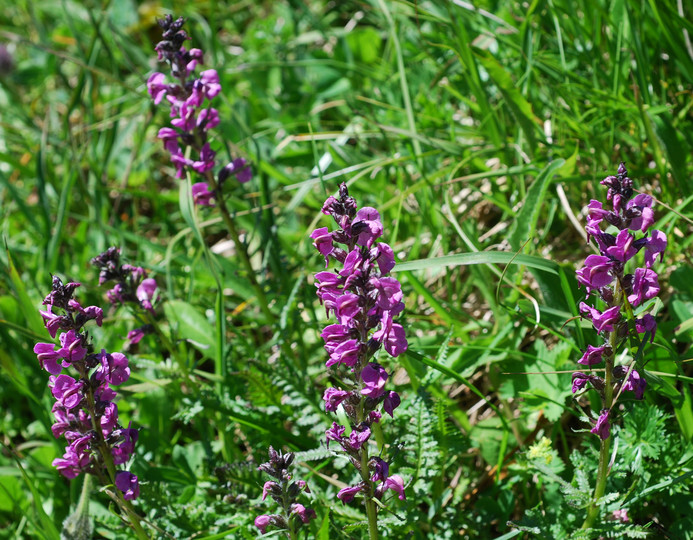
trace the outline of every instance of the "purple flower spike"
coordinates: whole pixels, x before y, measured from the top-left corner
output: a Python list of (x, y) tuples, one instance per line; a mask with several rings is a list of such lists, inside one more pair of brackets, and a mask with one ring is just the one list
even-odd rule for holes
[(127, 471), (120, 471), (116, 474), (115, 483), (116, 487), (123, 493), (123, 498), (126, 500), (135, 500), (139, 495), (139, 484), (137, 476)]
[(607, 439), (610, 435), (609, 410), (604, 408), (600, 414), (597, 421), (595, 426), (590, 430), (592, 433), (596, 434), (603, 440)]
[[(164, 145), (176, 170), (176, 177), (184, 178), (187, 173), (197, 173), (206, 181), (195, 184), (211, 184), (219, 198), (223, 195), (221, 188), (224, 180), (233, 173), (241, 183), (251, 180), (252, 173), (245, 159), (239, 157), (218, 172), (218, 176), (213, 173), (216, 163), (216, 153), (212, 148), (208, 139), (209, 131), (219, 126), (221, 120), (217, 109), (212, 106), (212, 102), (222, 91), (218, 72), (213, 68), (194, 73), (203, 60), (204, 52), (196, 48), (188, 50), (183, 44), (189, 37), (182, 28), (185, 21), (181, 18), (175, 20), (168, 16), (159, 22), (163, 32), (163, 40), (155, 46), (159, 60), (167, 62), (171, 69), (170, 77), (158, 71), (149, 77), (147, 88), (155, 104), (167, 103), (170, 108), (171, 127), (162, 128), (159, 132), (159, 138), (163, 139)], [(200, 186), (192, 190), (196, 204), (211, 206), (211, 195)], [(218, 179), (218, 185), (212, 184), (215, 175)]]
[(333, 312), (338, 323), (327, 326), (321, 334), (325, 342), (325, 350), (329, 356), (325, 366), (336, 366), (335, 372), (337, 376), (348, 373), (339, 385), (341, 389), (327, 388), (323, 397), (327, 411), (333, 412), (342, 404), (342, 411), (348, 419), (351, 429), (349, 437), (345, 437), (346, 428), (336, 423), (326, 431), (327, 444), (337, 441), (353, 465), (368, 463), (369, 470), (375, 469), (372, 475), (367, 471), (361, 469), (362, 483), (345, 488), (338, 493), (338, 498), (346, 503), (351, 502), (360, 490), (380, 499), (386, 488), (395, 489), (403, 495), (401, 478), (391, 482), (392, 486), (383, 487), (388, 479), (389, 466), (382, 458), (369, 458), (369, 441), (372, 424), (381, 422), (382, 414), (378, 408), (392, 416), (402, 401), (397, 393), (386, 388), (389, 377), (387, 370), (375, 361), (375, 356), (381, 348), (394, 357), (406, 351), (408, 345), (403, 326), (393, 321), (404, 309), (404, 297), (400, 281), (388, 275), (395, 266), (394, 251), (389, 245), (377, 242), (384, 230), (380, 215), (375, 208), (367, 207), (358, 209), (356, 201), (349, 195), (346, 183), (339, 187), (339, 197), (329, 196), (322, 207), (322, 213), (333, 217), (338, 229), (319, 228), (312, 232), (313, 245), (324, 258), (327, 269), (331, 260), (338, 266), (332, 271), (323, 271), (315, 275), (317, 294), (328, 316)]
[[(65, 331), (58, 336), (61, 346), (57, 350), (54, 344), (38, 343), (34, 348), (41, 366), (51, 373), (48, 385), (55, 400), (52, 410), (55, 420), (51, 430), (55, 437), (64, 436), (68, 444), (62, 457), (54, 460), (53, 465), (65, 478), (72, 479), (83, 473), (89, 473), (102, 478), (106, 477), (107, 452), (112, 454), (114, 465), (122, 464), (131, 457), (138, 434), (134, 429), (122, 429), (118, 422), (118, 408), (114, 401), (116, 394), (109, 384), (118, 385), (127, 380), (130, 373), (127, 358), (119, 353), (108, 354), (104, 349), (98, 354), (94, 354), (91, 339), (83, 326), (93, 320), (99, 327), (103, 322), (103, 310), (97, 306), (83, 307), (72, 295), (78, 284), (70, 283), (64, 286), (59, 278), (53, 277), (53, 290), (46, 298), (47, 310), (43, 313), (46, 326), (53, 336), (57, 330)], [(112, 248), (94, 260), (101, 270), (99, 279), (101, 283), (120, 276), (122, 269), (118, 263), (119, 251)], [(139, 489), (136, 476), (122, 476), (122, 471), (117, 473), (116, 482), (126, 500), (138, 497)], [(78, 375), (78, 379), (61, 372), (71, 367)], [(130, 293), (122, 286), (118, 295), (124, 299)], [(132, 269), (133, 276), (145, 272), (140, 269)]]
[[(658, 276), (652, 268), (659, 254), (660, 262), (667, 245), (666, 234), (655, 229), (647, 234), (655, 220), (652, 208), (654, 200), (649, 194), (635, 194), (625, 163), (621, 163), (616, 176), (608, 176), (600, 183), (607, 187), (607, 200), (612, 202), (612, 211), (605, 210), (600, 201), (592, 200), (587, 208), (587, 224), (588, 242), (592, 237), (601, 254), (588, 256), (583, 267), (576, 272), (579, 283), (586, 286), (588, 294), (595, 293), (606, 306), (603, 312), (582, 301), (579, 306), (580, 314), (591, 321), (606, 343), (600, 347), (589, 346), (577, 363), (587, 366), (605, 363), (606, 378), (576, 371), (572, 378), (572, 392), (576, 393), (589, 385), (599, 393), (602, 403), (601, 413), (591, 431), (604, 440), (610, 436), (610, 414), (620, 394), (619, 389), (634, 392), (636, 399), (643, 399), (646, 382), (637, 371), (632, 370), (626, 382), (622, 381), (629, 368), (615, 365), (615, 357), (625, 341), (637, 334), (649, 333), (650, 342), (653, 342), (657, 324), (653, 316), (647, 313), (632, 321), (632, 309), (655, 297), (660, 291)], [(617, 234), (602, 231), (602, 222), (611, 229), (619, 229)], [(643, 249), (644, 264), (636, 262), (636, 255)], [(626, 266), (636, 266), (632, 273), (626, 273)]]

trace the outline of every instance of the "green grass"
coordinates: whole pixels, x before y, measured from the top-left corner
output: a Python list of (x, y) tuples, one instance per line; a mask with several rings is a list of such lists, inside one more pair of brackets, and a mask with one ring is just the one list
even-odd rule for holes
[[(584, 224), (583, 209), (591, 198), (604, 199), (599, 181), (625, 161), (638, 189), (657, 197), (656, 226), (670, 238), (660, 278), (662, 289), (657, 338), (645, 351), (650, 382), (644, 403), (623, 403), (650, 430), (640, 434), (624, 429), (610, 490), (618, 492), (634, 523), (649, 526), (654, 538), (691, 538), (691, 498), (685, 487), (692, 466), (693, 408), (691, 397), (693, 166), (693, 32), (690, 9), (681, 16), (674, 1), (482, 2), (477, 9), (456, 1), (283, 2), (81, 2), (0, 2), (0, 40), (14, 56), (14, 69), (0, 76), (0, 364), (0, 434), (0, 538), (51, 537), (78, 503), (81, 481), (65, 482), (49, 464), (63, 449), (51, 433), (51, 394), (31, 348), (48, 337), (37, 311), (53, 274), (85, 283), (78, 292), (84, 304), (105, 304), (89, 259), (116, 244), (129, 262), (146, 267), (165, 290), (164, 325), (177, 338), (175, 359), (150, 337), (129, 352), (133, 374), (119, 406), (120, 416), (142, 428), (133, 469), (143, 480), (140, 513), (175, 537), (254, 538), (253, 517), (271, 509), (259, 499), (264, 478), (250, 464), (265, 461), (268, 445), (298, 452), (296, 476), (307, 480), (320, 503), (311, 538), (325, 522), (325, 538), (361, 538), (365, 516), (359, 505), (343, 506), (334, 496), (350, 472), (326, 453), (321, 441), (333, 418), (324, 412), (321, 396), (328, 379), (319, 331), (327, 322), (315, 296), (311, 275), (323, 267), (307, 236), (315, 227), (331, 226), (319, 208), (344, 180), (360, 205), (379, 208), (385, 227), (384, 240), (394, 247), (406, 303), (405, 318), (410, 347), (393, 379), (403, 399), (402, 413), (382, 426), (387, 443), (400, 446), (392, 468), (408, 480), (407, 502), (389, 501), (385, 532), (396, 539), (411, 531), (414, 538), (525, 538), (507, 525), (534, 508), (534, 522), (582, 523), (583, 509), (561, 516), (556, 505), (570, 494), (545, 472), (537, 473), (525, 453), (544, 436), (552, 441), (554, 473), (568, 482), (583, 469), (593, 487), (597, 441), (588, 433), (570, 393), (570, 372), (594, 331), (572, 319), (585, 292), (577, 289), (574, 271), (591, 251), (572, 219)], [(153, 107), (144, 84), (156, 65), (157, 17), (169, 12), (185, 16), (192, 43), (206, 51), (206, 67), (218, 69), (223, 89), (215, 145), (220, 155), (247, 155), (256, 166), (253, 183), (232, 187), (228, 198), (277, 321), (266, 325), (247, 273), (224, 245), (226, 233), (215, 211), (189, 210), (156, 132), (168, 122), (167, 111)], [(134, 318), (123, 309), (109, 312), (102, 328), (92, 329), (96, 344), (120, 351)], [(96, 494), (91, 502), (98, 535), (124, 539), (106, 496)], [(639, 468), (628, 470), (639, 448)], [(668, 440), (670, 450), (650, 442)]]

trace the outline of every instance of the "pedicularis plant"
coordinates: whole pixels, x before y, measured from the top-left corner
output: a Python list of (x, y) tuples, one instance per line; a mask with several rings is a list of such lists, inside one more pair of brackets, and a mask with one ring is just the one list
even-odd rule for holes
[(400, 283), (388, 275), (395, 265), (393, 252), (389, 245), (376, 241), (384, 232), (378, 211), (367, 206), (358, 210), (355, 200), (349, 196), (346, 184), (341, 184), (338, 198), (329, 196), (322, 209), (323, 213), (332, 217), (339, 228), (331, 233), (326, 226), (311, 233), (315, 247), (325, 258), (326, 268), (332, 258), (340, 267), (334, 272), (325, 271), (315, 274), (318, 295), (328, 315), (333, 312), (338, 322), (326, 327), (321, 334), (329, 357), (325, 366), (335, 366), (341, 386), (327, 388), (323, 396), (326, 411), (335, 412), (341, 405), (350, 423), (350, 433), (336, 421), (326, 433), (327, 443), (336, 442), (359, 473), (360, 481), (339, 491), (337, 497), (346, 503), (361, 495), (367, 511), (370, 539), (378, 538), (377, 522), (378, 506), (374, 500), (382, 498), (386, 490), (392, 489), (404, 500), (404, 481), (399, 475), (389, 475), (389, 463), (380, 457), (369, 455), (369, 442), (374, 426), (382, 422), (380, 408), (392, 417), (400, 402), (399, 394), (385, 388), (389, 376), (386, 370), (372, 359), (381, 347), (394, 358), (405, 351), (408, 346), (403, 327), (393, 319), (404, 310), (403, 296)]
[[(103, 309), (97, 306), (84, 307), (72, 296), (80, 284), (75, 282), (64, 283), (54, 275), (51, 292), (44, 299), (45, 311), (40, 312), (51, 338), (59, 337), (60, 346), (50, 343), (37, 343), (34, 349), (41, 367), (51, 375), (48, 384), (56, 401), (52, 409), (56, 421), (51, 428), (55, 437), (64, 437), (68, 443), (64, 456), (54, 460), (53, 464), (63, 476), (71, 480), (83, 473), (95, 476), (103, 487), (107, 487), (112, 498), (120, 507), (126, 521), (140, 538), (147, 538), (130, 501), (139, 497), (139, 484), (137, 476), (124, 469), (132, 457), (138, 437), (138, 430), (131, 427), (125, 428), (119, 423), (118, 408), (115, 402), (116, 393), (113, 388), (127, 381), (131, 373), (126, 356), (118, 352), (110, 353), (103, 349), (97, 353), (85, 325), (91, 320), (101, 327), (103, 320)], [(88, 500), (90, 483), (85, 480), (83, 498)], [(62, 370), (71, 370), (77, 377), (66, 374)]]
[[(592, 370), (573, 373), (573, 393), (590, 387), (600, 395), (601, 408), (590, 432), (599, 436), (601, 440), (596, 488), (583, 528), (591, 527), (598, 515), (597, 501), (604, 495), (609, 468), (611, 424), (617, 417), (616, 403), (623, 392), (632, 392), (636, 399), (642, 399), (647, 383), (641, 372), (635, 369), (636, 365), (643, 365), (643, 358), (626, 356), (626, 364), (616, 363), (621, 351), (627, 352), (630, 346), (639, 346), (639, 335), (644, 334), (643, 341), (653, 340), (657, 324), (649, 311), (660, 289), (657, 272), (653, 269), (658, 257), (662, 259), (668, 240), (663, 232), (650, 228), (654, 222), (653, 198), (645, 194), (635, 194), (624, 163), (620, 163), (616, 176), (608, 176), (601, 183), (608, 188), (606, 199), (612, 208), (605, 208), (601, 202), (592, 199), (588, 207), (587, 233), (599, 250), (600, 254), (587, 256), (583, 267), (577, 271), (578, 282), (605, 306), (602, 310), (581, 301), (579, 308), (583, 317), (591, 321), (602, 342), (588, 347), (578, 362)], [(638, 252), (644, 253), (641, 264), (633, 268)], [(604, 362), (604, 369), (593, 370)]]

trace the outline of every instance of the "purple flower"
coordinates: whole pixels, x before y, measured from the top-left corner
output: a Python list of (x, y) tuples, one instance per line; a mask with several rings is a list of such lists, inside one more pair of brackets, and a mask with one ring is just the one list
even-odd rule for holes
[(610, 434), (609, 412), (608, 408), (601, 411), (595, 426), (590, 430), (592, 433), (596, 434), (603, 440), (607, 439)]
[(350, 293), (346, 293), (336, 299), (334, 311), (341, 325), (348, 327), (350, 327), (354, 317), (361, 312), (361, 308), (359, 304), (360, 300), (360, 296)]
[(355, 220), (351, 227), (354, 229), (351, 233), (358, 236), (357, 243), (362, 246), (370, 248), (375, 240), (381, 236), (383, 232), (383, 228), (379, 214), (376, 209), (369, 207), (364, 207), (357, 212)]
[(214, 206), (214, 203), (212, 201), (214, 198), (214, 192), (210, 191), (207, 182), (200, 182), (192, 185), (191, 192), (192, 190), (193, 201), (195, 204), (205, 206)]
[(144, 336), (148, 333), (144, 326), (139, 328), (134, 329), (128, 332), (127, 336), (127, 340), (133, 345), (139, 343)]
[(394, 409), (395, 409), (400, 405), (401, 401), (400, 396), (395, 392), (390, 390), (385, 396), (383, 403), (383, 409), (393, 418)]
[(609, 257), (597, 255), (591, 255), (586, 258), (584, 266), (576, 272), (579, 283), (585, 285), (588, 293), (595, 289), (607, 286), (613, 281), (614, 277), (611, 271), (613, 266), (613, 262)]
[(335, 412), (338, 408), (341, 403), (349, 396), (349, 392), (332, 387), (330, 387), (325, 390), (323, 397), (324, 402), (325, 400), (325, 410), (329, 412)]
[(276, 488), (277, 488), (281, 487), (275, 482), (271, 481), (267, 481), (263, 486), (262, 497), (263, 502), (265, 500), (268, 493), (269, 492)]
[(245, 158), (240, 157), (235, 159), (220, 170), (218, 178), (220, 184), (232, 175), (235, 175), (238, 182), (241, 183), (246, 183), (252, 179), (252, 171), (248, 162)]
[(643, 194), (639, 194), (626, 204), (626, 210), (635, 210), (641, 214), (630, 221), (629, 230), (640, 230), (644, 233), (654, 222), (654, 213), (652, 209), (653, 200), (650, 195)]
[(389, 474), (389, 466), (387, 462), (378, 457), (373, 459), (374, 463), (373, 466), (374, 472), (371, 478), (371, 482), (379, 482), (383, 481), (387, 479)]
[(165, 83), (165, 75), (161, 73), (155, 72), (149, 78), (147, 82), (147, 86), (149, 94), (153, 98), (155, 105), (159, 104), (169, 91), (169, 85)]
[(141, 282), (136, 291), (136, 295), (142, 307), (147, 310), (153, 312), (153, 307), (152, 302), (156, 294), (158, 287), (156, 281), (152, 278), (147, 278)]
[(49, 387), (51, 387), (52, 394), (58, 403), (63, 406), (68, 410), (75, 409), (81, 402), (83, 397), (82, 392), (84, 385), (83, 381), (77, 381), (73, 378), (65, 374), (61, 374), (56, 377), (52, 376), (49, 381)]
[(645, 253), (644, 257), (647, 268), (651, 268), (654, 264), (657, 254), (660, 254), (660, 263), (663, 259), (663, 253), (667, 246), (667, 238), (665, 234), (658, 230), (652, 230), (649, 237), (646, 242), (645, 247)]
[(615, 306), (604, 311), (603, 313), (596, 309), (582, 302), (578, 305), (583, 316), (591, 320), (598, 333), (605, 331), (613, 331), (613, 324), (617, 323), (620, 319), (620, 306)]
[(100, 381), (104, 380), (110, 384), (117, 386), (128, 380), (130, 375), (130, 370), (128, 366), (128, 359), (121, 353), (117, 353), (108, 354), (103, 348), (100, 355), (100, 365), (95, 375), (96, 379)]
[(334, 348), (334, 349), (326, 363), (327, 367), (338, 363), (342, 363), (349, 367), (353, 367), (357, 362), (359, 357), (360, 345), (358, 340), (354, 339), (349, 339), (349, 340), (342, 342)]
[(383, 395), (385, 392), (385, 384), (388, 378), (387, 372), (379, 365), (375, 363), (368, 363), (361, 372), (361, 376), (364, 386), (361, 391), (362, 394), (371, 398), (376, 399)]
[(337, 497), (344, 503), (350, 503), (355, 498), (356, 494), (360, 492), (363, 489), (361, 485), (354, 486), (349, 486), (342, 489), (338, 492)]
[(329, 449), (329, 442), (332, 441), (338, 442), (341, 444), (346, 428), (340, 425), (333, 421), (332, 427), (325, 431), (326, 435), (327, 445)]
[(386, 275), (395, 267), (394, 253), (389, 245), (381, 242), (375, 248), (375, 254), (371, 250), (371, 256), (376, 258), (376, 259), (381, 275)]
[(33, 350), (37, 357), (42, 368), (44, 369), (52, 375), (58, 375), (61, 371), (63, 367), (57, 362), (61, 357), (58, 351), (55, 350), (55, 345), (46, 343), (37, 343)]
[(575, 372), (572, 376), (572, 393), (575, 393), (583, 389), (589, 380), (589, 378), (583, 373), (579, 372)]
[(386, 478), (383, 485), (385, 490), (390, 489), (394, 490), (398, 495), (399, 500), (405, 500), (404, 487), (404, 482), (400, 475), (393, 475), (387, 478)]
[[(309, 236), (316, 241), (312, 244), (325, 258), (325, 267), (327, 268), (329, 264), (329, 255), (333, 252), (334, 248), (331, 233), (329, 233), (327, 226), (316, 230)], [(334, 274), (330, 272), (324, 272), (329, 275), (334, 277)]]
[(385, 349), (391, 356), (396, 357), (406, 351), (408, 347), (408, 344), (404, 330), (400, 324), (392, 323), (389, 314), (383, 317), (383, 328), (372, 335), (374, 339), (382, 342)]
[(635, 320), (636, 332), (641, 333), (650, 332), (650, 342), (653, 342), (657, 327), (656, 321), (654, 317), (647, 312), (643, 317)]
[(63, 328), (65, 324), (70, 322), (63, 316), (52, 313), (52, 306), (48, 305), (45, 311), (39, 311), (39, 312), (44, 320), (44, 324), (52, 338), (55, 338), (58, 330)]
[(68, 367), (69, 364), (81, 361), (86, 356), (87, 350), (82, 345), (82, 338), (76, 334), (75, 330), (72, 329), (67, 332), (60, 335), (59, 339), (61, 344), (60, 356), (67, 361), (63, 363), (63, 367)]
[(291, 509), (290, 513), (298, 515), (303, 523), (309, 523), (311, 519), (315, 519), (317, 517), (315, 511), (311, 509), (305, 507), (301, 504), (297, 503), (291, 504)]
[(604, 210), (601, 202), (596, 200), (592, 199), (589, 204), (587, 208), (588, 226), (593, 227), (597, 226), (610, 212), (608, 210)]
[(270, 524), (271, 519), (269, 515), (260, 515), (255, 518), (254, 523), (256, 527), (260, 530), (261, 534), (265, 534), (267, 532), (267, 528)]
[(367, 426), (361, 430), (357, 429), (353, 429), (348, 439), (345, 443), (345, 449), (348, 447), (355, 451), (360, 450), (364, 444), (368, 441), (371, 435), (371, 431)]
[(397, 279), (390, 277), (383, 277), (379, 278), (371, 278), (370, 284), (373, 288), (373, 289), (378, 291), (377, 300), (377, 305), (384, 310), (389, 310), (395, 307), (402, 301), (403, 297), (400, 284)]
[(332, 354), (338, 346), (348, 340), (350, 336), (350, 331), (348, 327), (338, 324), (334, 324), (326, 327), (321, 334), (321, 336), (325, 342), (325, 348), (328, 353)]
[(215, 163), (214, 159), (216, 154), (215, 152), (211, 150), (209, 143), (205, 143), (200, 151), (200, 158), (198, 161), (194, 161), (192, 164), (193, 169), (199, 173), (202, 174), (214, 167)]
[(634, 274), (632, 289), (632, 293), (627, 297), (630, 304), (635, 307), (641, 304), (643, 301), (648, 300), (654, 297), (659, 293), (660, 289), (657, 275), (653, 270), (649, 269), (637, 268)]
[(623, 391), (633, 391), (636, 399), (643, 399), (644, 391), (647, 385), (645, 379), (641, 377), (637, 371), (633, 369), (631, 371), (627, 381), (623, 386)]
[(135, 448), (139, 433), (138, 430), (128, 427), (119, 430), (120, 442), (112, 448), (112, 456), (115, 465), (120, 465), (125, 463), (130, 460)]
[(123, 494), (123, 498), (126, 500), (135, 500), (139, 495), (139, 484), (137, 476), (127, 471), (117, 471), (115, 479), (115, 485)]
[(590, 366), (598, 364), (602, 361), (602, 356), (605, 350), (606, 350), (606, 346), (596, 347), (591, 346), (593, 345), (588, 345), (587, 349), (583, 355), (577, 362), (584, 365)]
[(62, 458), (57, 458), (53, 460), (52, 464), (66, 479), (73, 479), (88, 468), (91, 462), (90, 455), (85, 453), (80, 454), (75, 451), (72, 446), (68, 446)]
[[(620, 231), (616, 237), (616, 241), (615, 245), (609, 247), (605, 250), (610, 256), (619, 261), (624, 262), (629, 261), (638, 251), (633, 247), (634, 237), (625, 229)], [(589, 258), (594, 256), (590, 256)]]

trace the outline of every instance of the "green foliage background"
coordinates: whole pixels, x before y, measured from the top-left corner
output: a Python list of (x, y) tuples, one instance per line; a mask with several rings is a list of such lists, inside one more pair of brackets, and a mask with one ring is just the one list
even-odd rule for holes
[[(395, 419), (382, 425), (393, 469), (407, 480), (407, 501), (386, 498), (382, 534), (392, 538), (577, 538), (596, 469), (597, 440), (585, 428), (570, 390), (570, 373), (582, 349), (597, 339), (588, 325), (572, 319), (585, 292), (577, 288), (574, 271), (590, 251), (581, 228), (588, 200), (605, 198), (599, 181), (625, 161), (638, 189), (657, 197), (656, 227), (668, 235), (655, 344), (645, 348), (648, 386), (644, 402), (626, 401), (604, 513), (628, 507), (631, 525), (604, 521), (605, 537), (691, 538), (693, 438), (690, 349), (693, 327), (692, 209), (693, 191), (693, 11), (681, 12), (675, 1), (508, 1), (469, 3), (461, 1), (307, 1), (99, 2), (0, 0), (0, 39), (13, 57), (13, 66), (0, 74), (0, 367), (0, 538), (54, 538), (79, 497), (81, 480), (66, 482), (49, 464), (64, 448), (50, 433), (52, 397), (31, 348), (48, 337), (37, 311), (54, 274), (83, 283), (78, 295), (83, 304), (105, 304), (90, 258), (114, 244), (129, 262), (146, 267), (165, 290), (160, 319), (176, 339), (175, 356), (151, 336), (129, 351), (133, 374), (118, 405), (121, 418), (142, 428), (133, 470), (142, 480), (141, 513), (172, 537), (255, 538), (254, 517), (272, 509), (259, 499), (264, 480), (254, 467), (266, 459), (268, 445), (297, 452), (295, 474), (309, 483), (317, 516), (308, 537), (359, 538), (366, 535), (361, 507), (343, 505), (334, 497), (353, 472), (324, 448), (322, 435), (333, 419), (323, 411), (321, 395), (329, 380), (319, 332), (327, 320), (315, 297), (311, 275), (323, 267), (307, 236), (317, 226), (332, 226), (320, 212), (322, 202), (345, 180), (358, 203), (379, 208), (386, 229), (383, 239), (395, 248), (407, 308), (404, 314), (410, 346), (392, 380), (404, 400)], [(206, 66), (219, 70), (223, 91), (216, 104), (222, 118), (214, 145), (220, 155), (245, 155), (255, 163), (254, 182), (232, 187), (228, 198), (277, 321), (266, 323), (214, 210), (190, 209), (156, 133), (168, 120), (167, 111), (152, 105), (144, 82), (158, 66), (153, 48), (159, 37), (155, 19), (169, 12), (186, 17), (193, 44), (206, 52)], [(109, 312), (102, 328), (91, 329), (97, 347), (122, 351), (133, 315), (124, 309)], [(98, 537), (126, 538), (104, 495), (95, 494), (91, 506)]]

